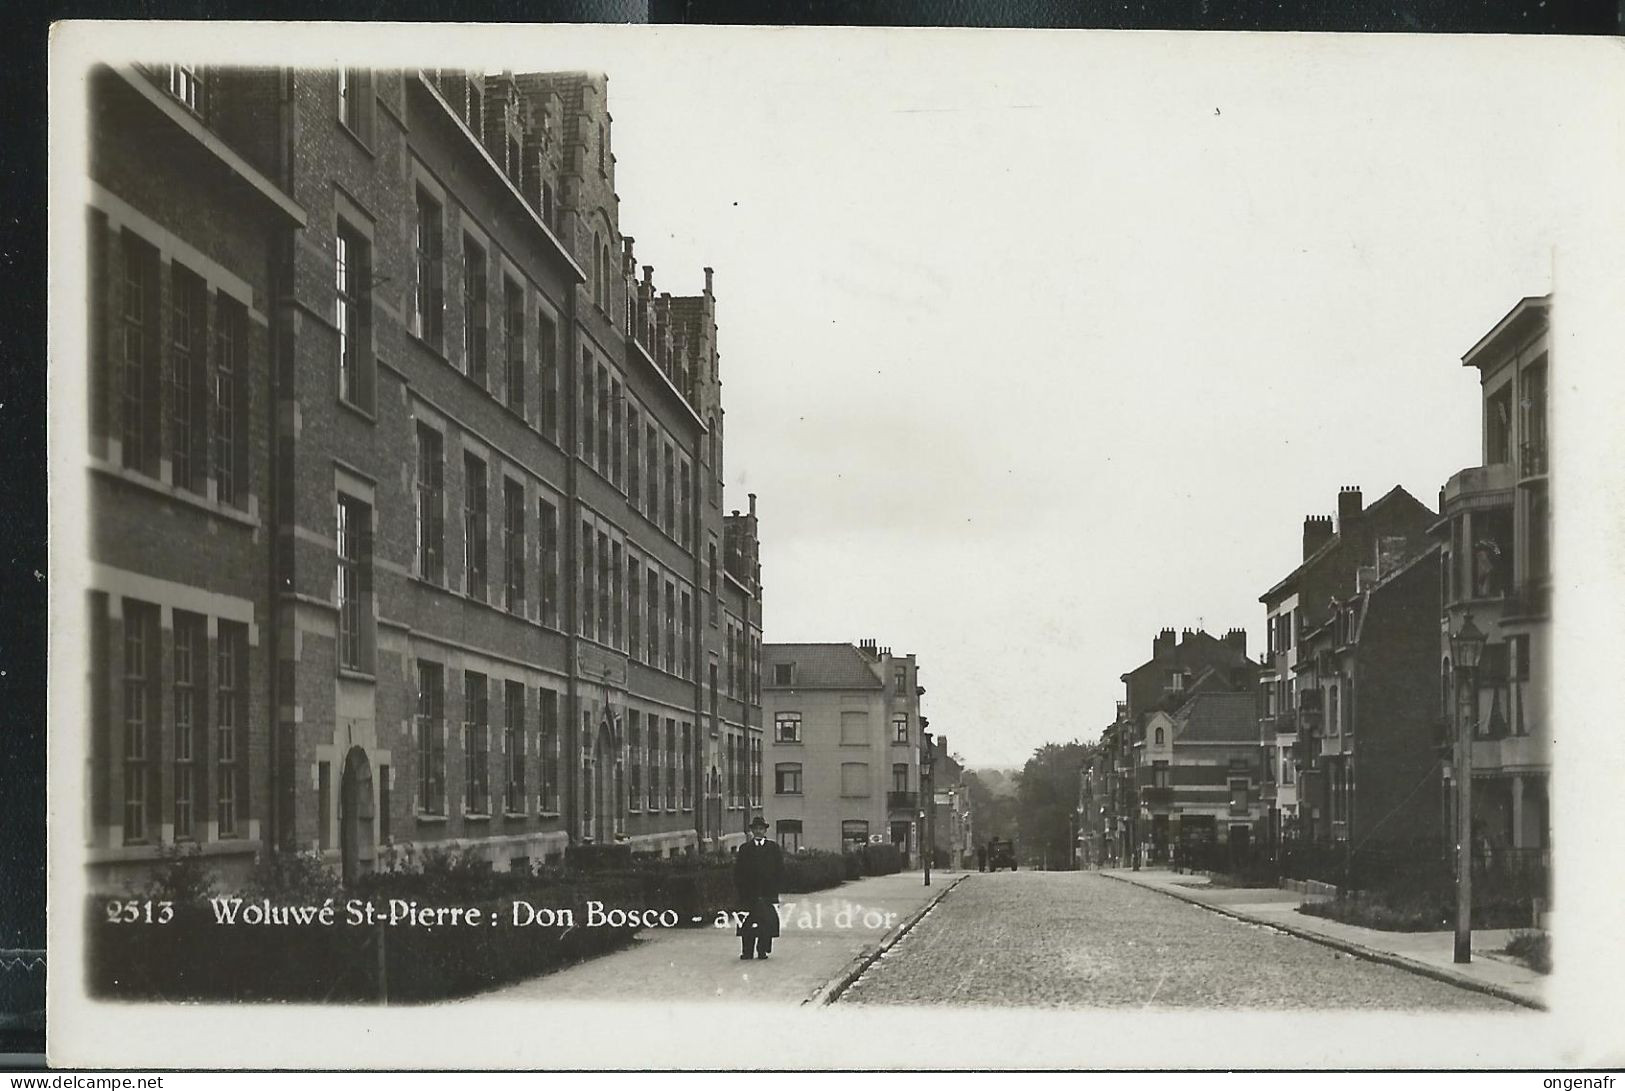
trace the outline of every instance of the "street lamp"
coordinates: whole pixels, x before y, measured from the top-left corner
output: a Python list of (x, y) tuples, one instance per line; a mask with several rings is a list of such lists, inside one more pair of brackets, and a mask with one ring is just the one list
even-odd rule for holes
[(932, 733), (921, 731), (921, 787), (924, 843), (922, 849), (924, 886), (931, 886), (931, 861), (934, 850), (934, 784), (933, 779), (934, 747)]
[[(1457, 675), (1466, 680), (1465, 688), (1458, 684), (1457, 756), (1455, 769), (1457, 822), (1456, 839), (1457, 900), (1454, 945), (1454, 962), (1462, 964), (1471, 962), (1471, 928), (1472, 750), (1477, 718), (1477, 667), (1487, 638), (1473, 622), (1469, 611), (1458, 630), (1449, 637)], [(1460, 707), (1465, 689), (1466, 708)]]

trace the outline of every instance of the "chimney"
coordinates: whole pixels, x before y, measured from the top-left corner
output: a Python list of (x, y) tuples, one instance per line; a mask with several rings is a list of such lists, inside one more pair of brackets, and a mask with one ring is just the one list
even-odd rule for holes
[(1242, 628), (1230, 628), (1223, 637), (1223, 643), (1234, 650), (1245, 658), (1247, 638), (1246, 630)]
[(1163, 628), (1153, 642), (1153, 659), (1162, 658), (1172, 653), (1175, 646), (1175, 631), (1170, 628)]
[(713, 293), (713, 278), (714, 270), (710, 267), (704, 267), (704, 295), (708, 298), (712, 297)]
[(749, 503), (748, 507), (749, 513), (752, 517), (756, 517), (757, 511), (756, 507), (757, 495), (754, 493), (749, 493), (748, 496)]
[(1328, 516), (1307, 516), (1303, 526), (1303, 560), (1307, 559), (1333, 537), (1332, 519)]
[(1359, 524), (1363, 514), (1362, 492), (1358, 486), (1345, 486), (1340, 491), (1338, 499), (1338, 534), (1347, 535)]

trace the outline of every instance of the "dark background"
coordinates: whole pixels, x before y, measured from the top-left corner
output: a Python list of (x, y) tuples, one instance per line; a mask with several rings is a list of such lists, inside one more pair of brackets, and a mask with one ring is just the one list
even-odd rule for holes
[[(907, 26), (1620, 35), (1625, 29), (1625, 0), (1109, 0), (1102, 2), (1042, 0), (990, 3), (889, 0), (455, 0), (301, 0), (279, 3), (230, 0), (10, 0), (0, 18), (5, 61), (0, 68), (0, 264), (0, 518), (0, 951), (45, 947), (46, 497), (45, 467), (47, 42), (49, 22), (59, 19), (315, 19), (489, 22), (586, 22)], [(0, 958), (0, 1067), (40, 1064), (43, 1047), (42, 975)]]

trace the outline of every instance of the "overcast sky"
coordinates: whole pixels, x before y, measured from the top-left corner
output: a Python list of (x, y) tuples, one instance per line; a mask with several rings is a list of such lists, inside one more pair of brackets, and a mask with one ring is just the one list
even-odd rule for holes
[(787, 33), (744, 39), (668, 32), (570, 52), (574, 66), (607, 70), (623, 227), (664, 291), (695, 292), (703, 265), (715, 266), (725, 403), (728, 507), (759, 494), (768, 641), (877, 641), (919, 655), (930, 721), (972, 765), (1018, 765), (1043, 742), (1096, 738), (1160, 627), (1247, 628), (1252, 653), (1263, 641), (1261, 593), (1297, 564), (1303, 516), (1333, 512), (1340, 485), (1361, 485), (1368, 503), (1398, 483), (1432, 508), (1445, 478), (1479, 459), (1477, 379), (1459, 357), (1522, 296), (1547, 292), (1565, 211), (1563, 102), (1547, 100), (1527, 53), (1504, 49), (1471, 65), (1440, 63), (1439, 41), (1263, 38), (940, 32), (840, 36)]

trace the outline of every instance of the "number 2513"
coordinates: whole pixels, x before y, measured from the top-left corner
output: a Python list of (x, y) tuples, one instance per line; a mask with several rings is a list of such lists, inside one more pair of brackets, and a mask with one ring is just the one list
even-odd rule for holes
[(106, 904), (107, 922), (111, 924), (166, 924), (174, 918), (174, 910), (172, 901), (112, 901)]

